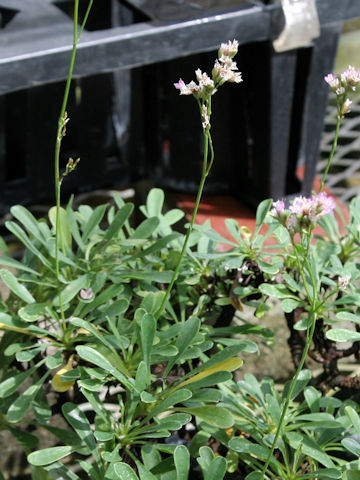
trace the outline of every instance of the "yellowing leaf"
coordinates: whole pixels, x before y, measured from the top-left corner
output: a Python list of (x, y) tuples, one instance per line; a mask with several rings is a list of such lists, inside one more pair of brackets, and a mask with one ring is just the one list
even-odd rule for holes
[[(92, 331), (91, 333), (88, 329), (82, 327), (77, 330), (77, 334), (90, 335), (92, 335)], [(95, 325), (92, 325), (92, 327), (96, 330), (99, 335), (103, 335), (102, 334), (99, 330)]]
[(206, 369), (194, 376), (183, 382), (175, 388), (181, 388), (186, 385), (196, 382), (214, 373), (222, 371), (228, 371), (230, 372), (237, 369), (243, 364), (243, 359), (237, 357), (233, 358), (229, 358), (213, 366)]
[(5, 330), (16, 331), (14, 332), (24, 333), (29, 335), (33, 335), (27, 329), (18, 327), (5, 325), (4, 323), (0, 323), (0, 329)]
[(55, 391), (60, 392), (64, 392), (68, 390), (73, 386), (75, 382), (74, 380), (70, 381), (63, 381), (61, 378), (62, 375), (72, 370), (73, 368), (72, 364), (74, 355), (71, 355), (66, 365), (59, 369), (57, 373), (54, 376), (52, 380), (52, 386)]

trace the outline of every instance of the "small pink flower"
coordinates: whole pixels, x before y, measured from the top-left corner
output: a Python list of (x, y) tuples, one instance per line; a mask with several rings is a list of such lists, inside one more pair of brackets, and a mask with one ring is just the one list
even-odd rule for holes
[(328, 83), (332, 90), (336, 91), (340, 86), (340, 81), (338, 77), (332, 73), (330, 73), (324, 77), (324, 80)]
[(289, 209), (293, 214), (304, 215), (308, 215), (310, 210), (314, 207), (313, 206), (312, 200), (303, 196), (300, 196), (295, 198), (289, 208)]
[(341, 81), (343, 85), (355, 91), (357, 86), (360, 84), (360, 71), (359, 69), (355, 69), (354, 67), (350, 65), (341, 75)]
[(187, 85), (180, 77), (180, 80), (176, 83), (174, 83), (174, 87), (178, 90), (180, 90), (180, 95), (192, 95), (194, 92), (193, 86), (197, 87), (196, 83), (195, 82), (191, 82)]
[(176, 83), (174, 83), (175, 88), (180, 90), (184, 88), (186, 85), (184, 81), (180, 78), (178, 82)]
[(312, 195), (312, 197), (308, 198), (301, 196), (294, 199), (289, 209), (293, 214), (308, 218), (312, 222), (316, 221), (326, 214), (332, 213), (336, 206), (336, 204), (333, 198), (328, 196), (326, 192), (322, 192), (317, 195)]
[(273, 207), (270, 211), (270, 215), (271, 215), (277, 218), (285, 211), (285, 205), (284, 201), (280, 200), (277, 201), (273, 203)]

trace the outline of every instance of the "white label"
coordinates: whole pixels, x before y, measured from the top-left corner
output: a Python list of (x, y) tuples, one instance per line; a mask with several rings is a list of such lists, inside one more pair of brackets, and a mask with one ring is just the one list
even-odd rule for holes
[(285, 25), (284, 29), (276, 40), (272, 41), (275, 51), (280, 52), (297, 48), (308, 46), (312, 40), (320, 35), (320, 27), (315, 0), (281, 0), (283, 10), (285, 18)]

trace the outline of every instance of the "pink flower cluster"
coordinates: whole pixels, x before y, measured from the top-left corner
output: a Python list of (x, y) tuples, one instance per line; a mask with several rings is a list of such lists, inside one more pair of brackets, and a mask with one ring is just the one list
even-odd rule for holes
[(198, 83), (192, 81), (187, 84), (181, 79), (176, 83), (174, 85), (176, 89), (180, 90), (180, 95), (193, 95), (198, 98), (205, 100), (215, 93), (216, 93), (218, 87), (227, 82), (231, 82), (240, 83), (242, 80), (241, 73), (237, 71), (237, 65), (232, 59), (236, 54), (238, 50), (238, 42), (235, 40), (221, 44), (218, 54), (218, 59), (216, 59), (214, 67), (212, 71), (212, 78), (209, 77), (207, 73), (203, 72), (198, 68), (195, 73)]
[(322, 192), (316, 195), (312, 195), (309, 199), (303, 196), (296, 197), (289, 206), (290, 216), (286, 213), (284, 201), (280, 200), (273, 203), (273, 207), (270, 211), (270, 215), (278, 219), (285, 227), (288, 217), (289, 219), (287, 226), (292, 232), (300, 231), (301, 228), (313, 224), (326, 214), (332, 213), (336, 206), (335, 200), (325, 192)]
[(345, 93), (346, 89), (355, 91), (358, 85), (360, 85), (360, 69), (356, 69), (350, 65), (347, 69), (338, 76), (332, 73), (330, 73), (324, 78), (331, 88), (337, 95), (341, 95)]
[(290, 212), (297, 215), (308, 218), (312, 222), (316, 221), (326, 214), (332, 213), (336, 206), (336, 204), (333, 198), (328, 196), (326, 192), (322, 192), (317, 195), (312, 195), (310, 199), (302, 196), (296, 197), (289, 208)]
[(337, 95), (338, 99), (339, 111), (341, 115), (345, 115), (345, 114), (350, 112), (350, 106), (352, 102), (349, 98), (346, 98), (347, 93), (351, 90), (351, 91), (355, 91), (360, 84), (360, 69), (356, 69), (351, 65), (338, 76), (332, 73), (330, 73), (324, 77), (325, 80), (329, 85), (332, 91)]

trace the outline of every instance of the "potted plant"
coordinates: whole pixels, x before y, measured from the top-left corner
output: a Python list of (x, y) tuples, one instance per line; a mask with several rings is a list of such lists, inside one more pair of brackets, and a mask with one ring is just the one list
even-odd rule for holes
[[(61, 204), (61, 183), (79, 162), (70, 158), (64, 173), (59, 170), (59, 153), (67, 124), (66, 105), (79, 37), (92, 6), (91, 0), (79, 32), (77, 26), (79, 1), (75, 0), (73, 51), (59, 122), (55, 153), (55, 207), (51, 208), (47, 219), (36, 219), (24, 206), (13, 206), (7, 228), (25, 247), (21, 261), (13, 259), (5, 242), (1, 240), (0, 274), (9, 296), (1, 301), (0, 318), (1, 339), (0, 428), (10, 432), (26, 452), (33, 479), (80, 479), (180, 480), (202, 478), (206, 480), (283, 478), (318, 478), (354, 480), (359, 469), (360, 422), (357, 403), (326, 395), (323, 379), (314, 386), (311, 371), (303, 369), (308, 353), (330, 355), (329, 351), (342, 352), (333, 342), (352, 341), (351, 351), (358, 355), (358, 330), (332, 328), (337, 319), (359, 325), (358, 304), (359, 200), (353, 200), (347, 233), (339, 233), (333, 213), (335, 203), (323, 190), (326, 173), (319, 192), (310, 198), (297, 198), (288, 206), (282, 201), (265, 200), (258, 206), (254, 233), (228, 219), (227, 226), (233, 238), (228, 251), (219, 253), (215, 246), (224, 239), (207, 224), (200, 226), (194, 224), (204, 185), (214, 160), (211, 132), (211, 97), (226, 82), (240, 83), (242, 79), (233, 59), (238, 47), (236, 40), (221, 45), (211, 76), (196, 69), (197, 83), (180, 80), (175, 85), (182, 95), (192, 95), (198, 103), (204, 138), (204, 153), (202, 175), (192, 217), (184, 235), (173, 227), (184, 214), (176, 208), (163, 214), (164, 193), (154, 188), (140, 210), (145, 216), (138, 226), (131, 223), (134, 205), (115, 195), (114, 204), (73, 208), (72, 199), (64, 208)], [(243, 320), (240, 325), (217, 321), (223, 307), (239, 309), (243, 303), (251, 305), (258, 319), (270, 307), (269, 298), (279, 299), (302, 351), (295, 359), (296, 373), (280, 394), (270, 379), (259, 381), (249, 374), (236, 383), (232, 374), (242, 366), (241, 352), (257, 352), (258, 346), (247, 334), (271, 338), (270, 330)], [(341, 77), (326, 77), (337, 96), (339, 116), (331, 162), (342, 118), (349, 110), (348, 92), (360, 84), (360, 72), (350, 67)], [(37, 436), (39, 428), (53, 437), (52, 445), (40, 448)], [(320, 225), (329, 237), (325, 239), (314, 237), (315, 225)], [(266, 242), (271, 236), (276, 242), (276, 248), (271, 250)], [(61, 425), (54, 421), (60, 415)]]

